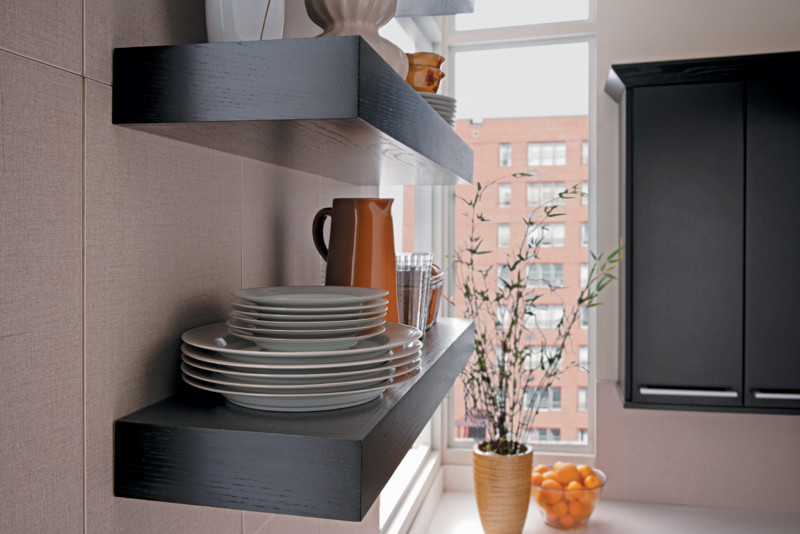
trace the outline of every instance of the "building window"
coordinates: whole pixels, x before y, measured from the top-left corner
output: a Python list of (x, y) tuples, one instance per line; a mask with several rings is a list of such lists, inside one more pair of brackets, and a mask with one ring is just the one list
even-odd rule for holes
[(582, 444), (587, 444), (588, 442), (588, 430), (586, 429), (579, 429), (577, 433), (577, 441)]
[(505, 264), (497, 265), (497, 287), (500, 289), (505, 289), (510, 282), (510, 273), (509, 266)]
[(565, 227), (563, 223), (552, 223), (554, 224), (539, 225), (528, 227), (527, 242), (529, 247), (564, 247)]
[(588, 404), (587, 403), (587, 391), (588, 391), (586, 387), (578, 387), (578, 411), (582, 412), (586, 412)]
[(551, 387), (543, 391), (537, 388), (526, 388), (523, 401), (526, 410), (533, 410), (537, 408), (537, 402), (539, 411), (545, 412), (548, 411), (561, 411), (561, 387)]
[(511, 184), (498, 184), (498, 207), (509, 207), (511, 199)]
[(588, 165), (589, 163), (589, 146), (588, 141), (583, 140), (585, 141), (582, 141), (581, 150), (581, 161), (583, 165)]
[(549, 369), (551, 366), (556, 370), (562, 369), (562, 359), (556, 360), (556, 356), (559, 348), (555, 346), (544, 346), (538, 345), (526, 347), (525, 352), (525, 369), (532, 371)]
[(496, 310), (496, 321), (495, 326), (499, 328), (506, 329), (510, 326), (511, 318), (510, 314), (507, 307), (503, 306), (498, 306)]
[(510, 167), (512, 163), (511, 156), (511, 143), (501, 143), (499, 146), (499, 167)]
[(510, 224), (498, 224), (497, 229), (497, 248), (505, 248), (509, 247), (510, 243)]
[(536, 142), (534, 143), (528, 143), (527, 162), (529, 167), (550, 166), (561, 166), (566, 165), (566, 142)]
[(539, 442), (560, 442), (560, 429), (540, 429), (531, 429), (527, 435), (528, 441)]
[(532, 182), (527, 184), (526, 197), (527, 205), (534, 207), (545, 205), (563, 205), (565, 200), (559, 196), (566, 190), (564, 182)]
[(588, 353), (588, 346), (579, 346), (578, 355), (578, 360), (579, 366), (583, 369), (588, 369), (589, 362)]
[(581, 182), (581, 204), (588, 207), (589, 201), (589, 182)]
[(525, 315), (525, 325), (529, 330), (544, 329), (556, 329), (563, 318), (564, 308), (559, 305), (542, 305), (540, 306), (530, 306)]
[(581, 306), (580, 311), (580, 329), (588, 329), (589, 325), (589, 317), (588, 308), (585, 306)]
[(563, 287), (563, 264), (530, 264), (526, 266), (526, 287), (531, 288), (558, 288)]
[(588, 279), (589, 271), (588, 264), (581, 264), (580, 269), (580, 284), (581, 288), (585, 288), (588, 283)]
[(581, 246), (588, 247), (589, 243), (589, 227), (588, 223), (581, 223), (580, 229), (581, 239)]

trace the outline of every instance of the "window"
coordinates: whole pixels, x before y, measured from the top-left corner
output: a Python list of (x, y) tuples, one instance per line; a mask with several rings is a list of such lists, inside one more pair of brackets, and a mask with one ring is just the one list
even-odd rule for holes
[(538, 263), (534, 264), (526, 265), (526, 286), (529, 288), (558, 288), (563, 287), (563, 264), (545, 264)]
[(534, 207), (541, 206), (546, 204), (563, 205), (565, 200), (558, 195), (566, 190), (565, 182), (532, 182), (527, 184), (526, 195), (527, 205)]
[(511, 156), (511, 143), (503, 143), (499, 145), (499, 167), (510, 167), (512, 163)]
[(525, 361), (525, 368), (532, 371), (548, 369), (552, 365), (559, 370), (562, 368), (563, 360), (554, 361), (558, 348), (554, 346), (530, 346), (525, 349), (526, 358)]
[(496, 312), (496, 325), (498, 328), (507, 329), (510, 325), (511, 317), (508, 311), (508, 308), (504, 306), (498, 306)]
[(505, 248), (509, 247), (510, 243), (510, 228), (509, 224), (498, 224), (497, 229), (497, 248)]
[(542, 329), (550, 329), (557, 328), (559, 323), (563, 319), (564, 309), (561, 305), (543, 305), (539, 306), (530, 306), (525, 317), (525, 327), (531, 330)]
[(509, 277), (510, 275), (509, 269), (508, 265), (502, 264), (497, 266), (496, 273), (497, 271), (497, 285), (499, 289), (504, 289), (510, 281)]
[(580, 232), (581, 246), (588, 247), (589, 243), (589, 232), (588, 223), (581, 223)]
[(579, 366), (583, 369), (588, 369), (589, 362), (588, 355), (588, 346), (584, 345), (579, 347), (578, 354), (578, 362)]
[(581, 205), (588, 206), (589, 202), (589, 182), (582, 182), (580, 191), (581, 195)]
[(588, 443), (588, 429), (579, 429), (577, 432), (577, 441), (582, 444), (584, 444)]
[(535, 142), (533, 143), (528, 143), (527, 151), (527, 163), (529, 167), (552, 166), (561, 166), (566, 165), (566, 142)]
[[(557, 211), (566, 217), (548, 220), (547, 228), (526, 234), (522, 218), (543, 213), (525, 214), (525, 206), (532, 212), (571, 186), (592, 180), (592, 164), (582, 165), (582, 142), (593, 140), (597, 122), (589, 103), (594, 88), (590, 75), (595, 68), (595, 38), (585, 30), (594, 27), (594, 21), (525, 28), (514, 36), (531, 35), (511, 42), (504, 26), (528, 23), (527, 12), (540, 22), (552, 21), (550, 10), (561, 11), (566, 5), (589, 0), (557, 0), (541, 2), (526, 0), (475, 0), (475, 15), (457, 15), (454, 24), (445, 25), (443, 42), (448, 44), (447, 54), (449, 69), (443, 93), (457, 98), (456, 132), (474, 151), (476, 180), (484, 184), (497, 179), (509, 183), (505, 176), (518, 169), (538, 173), (527, 183), (559, 185), (534, 185), (524, 191), (514, 189), (515, 201), (505, 208), (503, 196), (487, 198), (485, 214), (492, 222), (485, 227), (485, 241), (490, 245), (496, 223), (509, 223), (506, 238), (497, 237), (505, 248), (480, 258), (480, 269), (494, 269), (523, 238), (542, 245), (542, 262), (563, 267), (543, 267), (541, 272), (524, 272), (526, 284), (543, 284), (547, 281), (560, 285), (559, 295), (538, 301), (524, 323), (538, 328), (525, 333), (524, 343), (535, 349), (557, 345), (553, 328), (563, 317), (562, 303), (573, 304), (579, 290), (574, 279), (587, 256), (587, 249), (580, 246), (578, 223), (589, 220), (588, 205), (577, 201), (564, 201)], [(565, 355), (564, 372), (558, 383), (567, 402), (530, 425), (530, 437), (562, 449), (590, 452), (575, 439), (578, 428), (593, 432), (592, 406), (585, 412), (578, 412), (574, 393), (592, 379), (586, 372), (565, 368), (578, 359), (578, 347), (589, 340), (588, 332), (575, 325), (573, 345)], [(480, 414), (465, 414), (462, 391), (456, 386), (450, 408), (448, 436), (452, 436), (448, 453), (466, 458), (473, 444), (459, 438), (472, 434)], [(455, 247), (464, 242), (458, 235), (459, 215), (449, 205), (457, 225), (452, 238)], [(464, 22), (471, 17), (477, 28), (498, 28), (466, 33)], [(501, 97), (496, 85), (486, 84), (486, 80), (504, 79)], [(473, 186), (455, 186), (456, 194), (466, 198), (474, 193), (459, 190)], [(501, 16), (502, 22), (492, 17), (501, 13), (512, 16)], [(499, 144), (507, 145), (501, 158)], [(501, 160), (511, 168), (497, 166)], [(510, 182), (515, 189), (521, 182)], [(506, 68), (508, 64), (523, 68)]]
[(552, 223), (550, 224), (533, 226), (528, 228), (527, 242), (530, 247), (564, 247), (565, 229), (564, 223)]
[(561, 410), (561, 387), (550, 387), (547, 391), (542, 391), (537, 388), (526, 388), (523, 402), (526, 410), (532, 410), (536, 408), (538, 403), (539, 412), (557, 411)]
[(585, 263), (580, 265), (580, 287), (583, 288), (588, 284), (588, 280), (589, 272), (588, 264)]
[(552, 428), (547, 429), (537, 428), (529, 431), (528, 437), (529, 441), (541, 443), (548, 442), (556, 442), (560, 441), (560, 429)]
[(580, 309), (580, 329), (588, 329), (589, 325), (589, 315), (588, 310), (586, 306), (582, 306)]
[(511, 184), (498, 184), (498, 207), (509, 207), (511, 199)]
[(587, 387), (578, 387), (578, 411), (582, 412), (586, 412), (588, 404), (587, 403)]
[(581, 161), (583, 165), (588, 165), (589, 163), (589, 146), (588, 141), (582, 141), (581, 148)]

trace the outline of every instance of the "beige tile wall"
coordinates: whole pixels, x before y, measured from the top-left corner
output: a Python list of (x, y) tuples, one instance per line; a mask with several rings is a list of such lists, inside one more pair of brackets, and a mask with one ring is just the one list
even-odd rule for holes
[(116, 419), (173, 393), (179, 385), (179, 338), (182, 330), (224, 318), (231, 289), (271, 284), (315, 284), (321, 281), (321, 262), (311, 240), (312, 216), (336, 196), (370, 196), (378, 192), (111, 125), (111, 56), (113, 47), (198, 42), (206, 38), (201, 0), (69, 0), (54, 2), (0, 1), (0, 352), (6, 365), (0, 396), (0, 532), (7, 534), (40, 532), (116, 534), (131, 533), (283, 534), (287, 532), (361, 534), (378, 531), (377, 507), (359, 524), (117, 498), (113, 496), (113, 424)]

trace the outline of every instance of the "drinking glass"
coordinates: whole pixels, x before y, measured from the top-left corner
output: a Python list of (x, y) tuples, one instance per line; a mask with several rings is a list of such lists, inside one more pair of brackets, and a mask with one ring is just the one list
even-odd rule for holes
[(396, 258), (397, 282), (399, 322), (419, 329), (424, 335), (427, 318), (431, 271), (433, 258), (432, 253), (424, 253), (416, 252), (399, 254)]

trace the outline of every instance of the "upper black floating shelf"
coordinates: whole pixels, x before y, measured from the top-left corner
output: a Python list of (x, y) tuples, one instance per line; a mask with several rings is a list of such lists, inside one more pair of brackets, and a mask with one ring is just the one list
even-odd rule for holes
[(781, 52), (769, 54), (676, 60), (626, 64), (616, 64), (611, 66), (606, 83), (605, 90), (615, 101), (619, 102), (626, 88), (659, 85), (737, 81), (763, 79), (800, 79), (800, 75), (795, 66), (800, 56), (800, 52)]
[(217, 507), (354, 521), (363, 518), (468, 361), (473, 349), (473, 328), (471, 320), (443, 318), (426, 333), (422, 354), (421, 375), (365, 404), (345, 409), (307, 413), (286, 413), (257, 411), (228, 404), (215, 394), (187, 391), (115, 421), (114, 491), (116, 496)]
[(473, 152), (452, 129), (361, 37), (352, 36), (227, 43), (218, 43), (114, 49), (112, 123), (183, 141), (359, 185), (395, 184), (444, 185), (472, 182)]
[(474, 0), (398, 0), (395, 17), (451, 15), (462, 13), (470, 13), (474, 12)]

